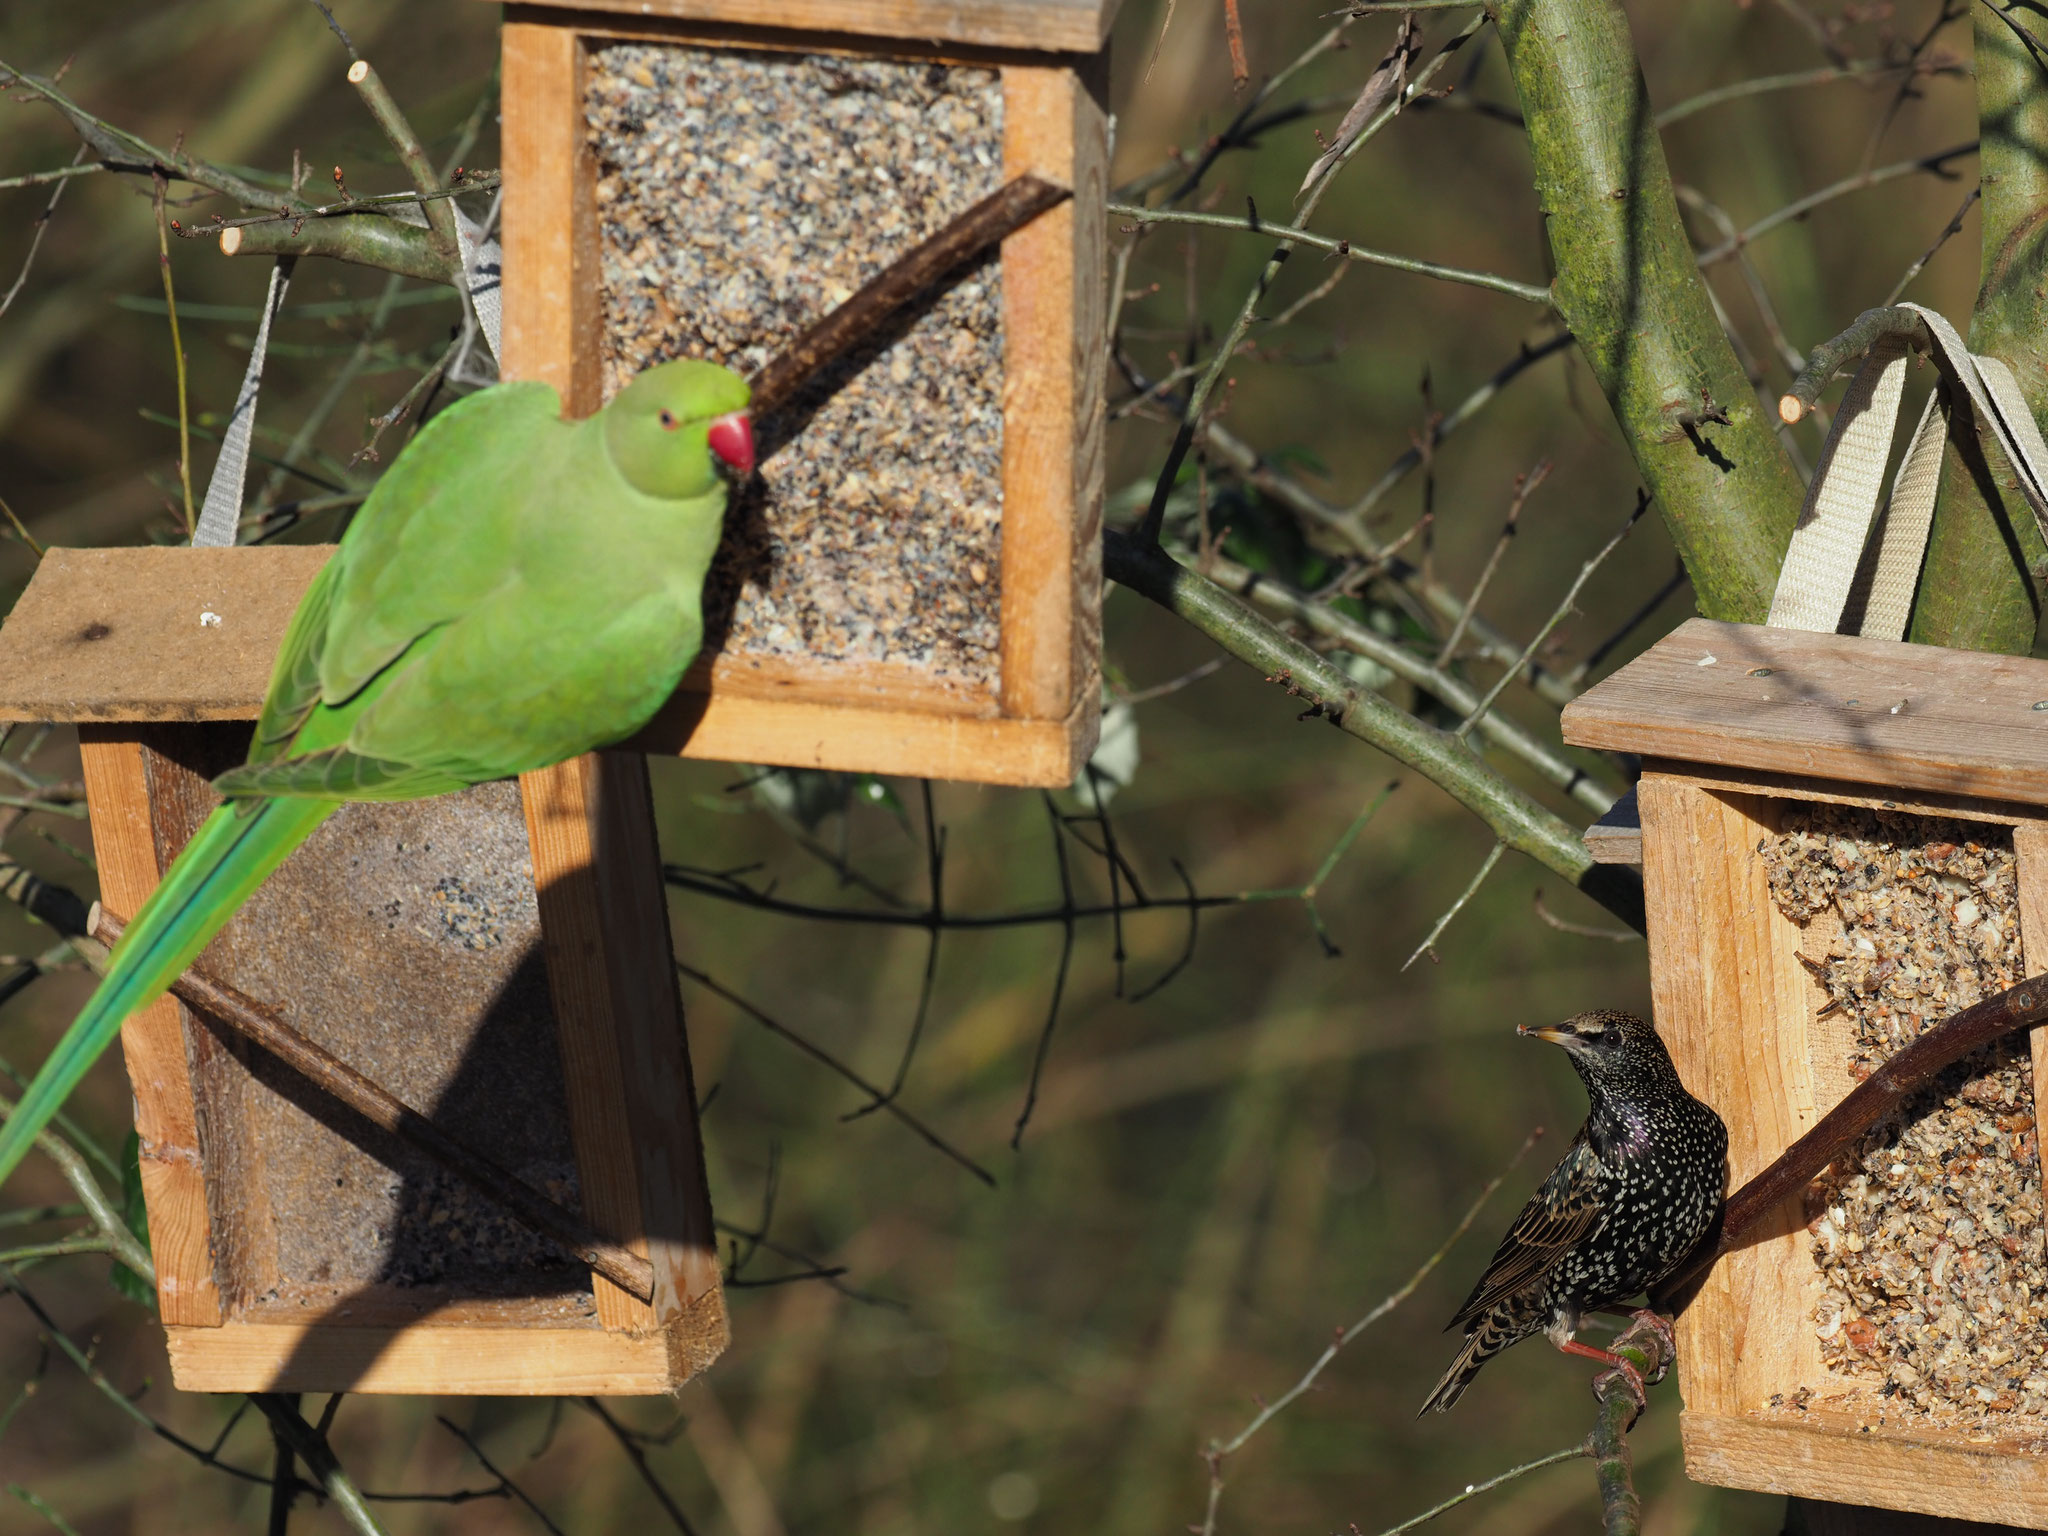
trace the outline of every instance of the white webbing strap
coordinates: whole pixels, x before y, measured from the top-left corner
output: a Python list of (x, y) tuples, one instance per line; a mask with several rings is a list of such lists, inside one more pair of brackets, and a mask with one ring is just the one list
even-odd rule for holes
[(1784, 561), (1767, 621), (1770, 626), (1832, 633), (1840, 622), (1875, 512), (1899, 411), (1909, 353), (1904, 337), (1887, 334), (1873, 346), (1838, 407)]
[[(1994, 439), (2044, 534), (2048, 537), (2048, 446), (2007, 365), (1995, 357), (1973, 355), (1946, 319), (1923, 306), (1907, 304), (1925, 323), (1944, 382), (1930, 396), (1893, 484), (1881, 529), (1877, 561), (1859, 632), (1866, 636), (1903, 639), (1930, 532), (1955, 391), (1967, 396), (1975, 418)], [(1904, 337), (1888, 333), (1875, 342), (1837, 411), (1780, 574), (1767, 623), (1776, 626), (1833, 633), (1839, 627), (1866, 547), (1897, 422), (1908, 350)]]
[(281, 255), (272, 269), (264, 307), (242, 383), (226, 429), (191, 541), (193, 547), (224, 547), (236, 544), (261, 380), (273, 320), (283, 304), (295, 258)]

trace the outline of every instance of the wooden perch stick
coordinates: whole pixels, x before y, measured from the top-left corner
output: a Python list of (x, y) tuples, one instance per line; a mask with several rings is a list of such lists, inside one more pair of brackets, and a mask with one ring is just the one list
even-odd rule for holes
[(1972, 1052), (2019, 1031), (2048, 1022), (2048, 978), (2033, 977), (1954, 1014), (1904, 1046), (1725, 1203), (1718, 1241), (1702, 1250), (1658, 1290), (1660, 1296), (1676, 1294), (1721, 1257), (1737, 1249), (1767, 1214), (1798, 1191), (1908, 1097), (1926, 1087), (1941, 1071)]
[(807, 379), (876, 330), (888, 316), (947, 274), (1073, 195), (1069, 190), (1027, 173), (980, 201), (891, 264), (831, 312), (802, 333), (752, 378), (753, 410), (764, 414), (785, 403)]
[[(320, 1089), (493, 1201), (508, 1214), (640, 1300), (652, 1303), (655, 1273), (649, 1260), (595, 1234), (576, 1216), (452, 1136), (367, 1077), (286, 1024), (244, 994), (190, 969), (171, 985), (171, 992), (193, 1008), (208, 1026), (222, 1025), (253, 1043)], [(124, 930), (125, 922), (96, 907), (91, 935), (111, 946)]]

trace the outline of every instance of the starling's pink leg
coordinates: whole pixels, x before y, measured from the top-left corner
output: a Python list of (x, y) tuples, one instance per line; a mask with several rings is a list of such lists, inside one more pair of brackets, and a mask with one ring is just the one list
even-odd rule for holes
[(1647, 1409), (1647, 1394), (1641, 1374), (1633, 1362), (1615, 1353), (1573, 1339), (1557, 1347), (1563, 1352), (1603, 1362), (1621, 1375), (1636, 1399), (1639, 1412)]

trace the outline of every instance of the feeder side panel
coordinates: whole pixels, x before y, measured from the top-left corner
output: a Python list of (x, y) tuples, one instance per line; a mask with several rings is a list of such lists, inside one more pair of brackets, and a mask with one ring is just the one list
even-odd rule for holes
[(726, 1332), (714, 1237), (672, 960), (646, 764), (637, 754), (596, 752), (522, 778), (568, 1086), (570, 1121), (592, 1226), (650, 1258), (657, 1272), (653, 1308), (594, 1275), (599, 1316), (607, 1328), (643, 1331), (659, 1325), (669, 1329), (681, 1366), (699, 1370), (724, 1347)]
[(601, 404), (598, 351), (599, 255), (591, 152), (581, 129), (588, 52), (582, 37), (567, 27), (507, 22), (502, 34), (503, 158), (506, 170), (502, 216), (503, 284), (503, 375), (508, 379), (539, 380), (555, 387), (569, 417), (588, 415)]
[[(206, 973), (243, 991), (457, 1137), (572, 1211), (579, 1199), (523, 815), (514, 785), (497, 783), (410, 803), (344, 805), (243, 906), (199, 960)], [(532, 1301), (543, 1314), (590, 1315), (586, 1272), (465, 1183), (332, 1101), (240, 1036), (204, 1022), (189, 1033), (221, 1284), (243, 1308), (276, 1298), (364, 1321), (382, 1307), (404, 1317), (447, 1303)], [(166, 865), (217, 801), (206, 778), (242, 756), (246, 727), (158, 727), (150, 773), (160, 861)]]
[[(213, 1245), (200, 1154), (200, 1144), (179, 1004), (167, 995), (132, 1015), (121, 1028), (124, 1059), (133, 1092), (152, 1257), (156, 1268), (160, 1318), (168, 1324), (216, 1328), (223, 1318), (213, 1267)], [(144, 749), (130, 727), (85, 724), (78, 730), (102, 900), (116, 915), (131, 916), (154, 889), (159, 879), (144, 767)]]
[[(1775, 829), (1772, 802), (1745, 795), (1723, 795), (1646, 773), (1640, 786), (1654, 1018), (1687, 1085), (1720, 1113), (1730, 1131), (1730, 1188), (1739, 1187), (1815, 1122), (1803, 1021), (1815, 1008), (1816, 990), (1797, 961), (1798, 930), (1775, 911), (1756, 844)], [(1775, 1236), (1720, 1260), (1678, 1321), (1681, 1384), (1688, 1414), (1728, 1414), (1757, 1409), (1772, 1395), (1821, 1378), (1818, 1345), (1803, 1322), (1810, 1308), (1803, 1211), (1794, 1199), (1777, 1221)]]
[(354, 1394), (547, 1396), (671, 1394), (683, 1381), (670, 1367), (663, 1336), (608, 1332), (600, 1327), (433, 1321), (407, 1326), (336, 1326), (332, 1319), (232, 1322), (219, 1329), (167, 1327), (166, 1339), (176, 1385), (187, 1392), (332, 1391), (341, 1383)]
[[(278, 1285), (277, 1227), (263, 1176), (262, 1153), (253, 1142), (247, 1050), (213, 1034), (187, 1005), (179, 1004), (182, 1034), (195, 1108), (211, 1233), (213, 1271), (226, 1315), (231, 1316)], [(155, 725), (142, 728), (143, 763), (157, 868), (165, 871), (218, 800), (208, 788), (206, 776), (245, 757), (250, 728), (237, 724)]]
[(863, 44), (869, 39), (1087, 54), (1102, 48), (1122, 0), (570, 0), (561, 6), (515, 5), (507, 9), (520, 20), (549, 18), (556, 26), (586, 25), (599, 30), (606, 12), (623, 13), (627, 25), (644, 29), (655, 19), (743, 26), (771, 37), (777, 32), (857, 34), (840, 40)]
[[(1936, 1532), (1993, 1536), (2011, 1527), (2048, 1529), (2048, 1494), (2039, 1453), (1968, 1442), (1960, 1433), (1902, 1440), (1862, 1431), (1853, 1419), (1810, 1423), (1794, 1418), (1688, 1414), (1682, 1418), (1686, 1473), (1693, 1481), (1856, 1506), (1843, 1512), (1857, 1524), (1808, 1529), (1935, 1536)], [(1952, 1525), (1890, 1519), (1874, 1513), (1870, 1506), (1942, 1516), (1969, 1524)]]
[(1007, 239), (1003, 245), (1005, 369), (1002, 686), (1003, 712), (1013, 717), (1063, 719), (1080, 696), (1096, 691), (1100, 635), (1100, 521), (1103, 469), (1104, 223), (1094, 212), (1106, 194), (1106, 126), (1102, 108), (1085, 80), (1071, 69), (1008, 65), (1003, 71), (1006, 179), (1030, 173), (1072, 188), (1075, 196)]
[[(2013, 841), (2018, 864), (2018, 891), (2021, 917), (2023, 965), (2026, 976), (2048, 973), (2048, 823), (2028, 822), (2014, 826)], [(2042, 1100), (2048, 1097), (2048, 1024), (2031, 1029), (2029, 1036), (2035, 1095), (2036, 1128), (2035, 1141), (2036, 1157), (2041, 1157), (2042, 1131), (2048, 1120), (2042, 1109)], [(2034, 1241), (2048, 1241), (2048, 1220), (2044, 1222)]]

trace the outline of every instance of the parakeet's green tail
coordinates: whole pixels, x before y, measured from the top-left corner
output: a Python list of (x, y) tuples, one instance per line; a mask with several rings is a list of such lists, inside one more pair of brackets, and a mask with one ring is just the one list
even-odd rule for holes
[(0, 1128), (0, 1181), (10, 1175), (40, 1132), (113, 1039), (128, 1016), (165, 992), (249, 897), (340, 803), (334, 800), (282, 797), (230, 802), (212, 812), (128, 926), (113, 952), (106, 976), (31, 1083), (17, 1109)]

